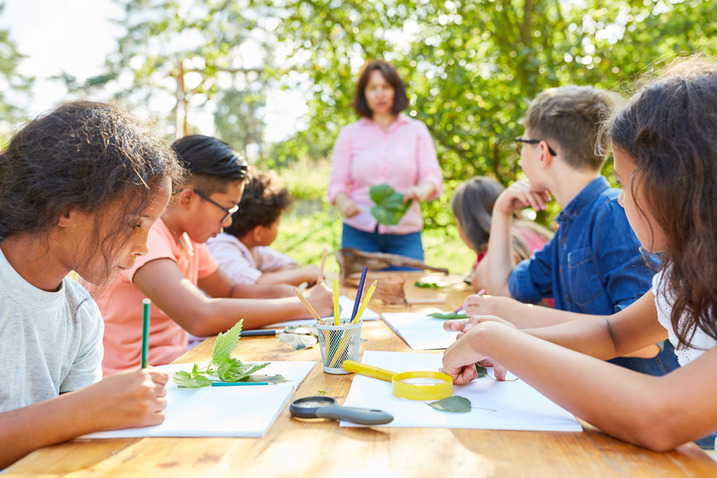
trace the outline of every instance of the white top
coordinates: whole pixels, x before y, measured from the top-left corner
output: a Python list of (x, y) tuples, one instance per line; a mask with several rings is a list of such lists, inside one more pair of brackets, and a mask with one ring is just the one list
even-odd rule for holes
[(58, 291), (48, 292), (37, 288), (22, 278), (14, 269), (0, 250), (0, 367), (0, 412), (13, 410), (55, 397), (62, 393), (82, 388), (102, 379), (102, 351), (103, 323), (98, 307), (84, 288), (74, 280), (65, 277)]
[(706, 351), (717, 345), (717, 341), (710, 337), (699, 328), (695, 332), (691, 340), (689, 347), (682, 347), (678, 348), (678, 340), (674, 330), (673, 330), (670, 318), (674, 296), (667, 288), (668, 283), (667, 279), (663, 280), (664, 275), (664, 268), (654, 276), (652, 289), (655, 296), (655, 302), (659, 323), (667, 330), (669, 339), (674, 347), (680, 365), (683, 366), (702, 355)]
[(268, 247), (258, 246), (250, 249), (235, 237), (227, 233), (222, 233), (207, 241), (207, 247), (223, 271), (235, 282), (239, 284), (255, 284), (263, 273), (276, 271), (285, 266), (297, 263), (287, 255), (277, 252)]

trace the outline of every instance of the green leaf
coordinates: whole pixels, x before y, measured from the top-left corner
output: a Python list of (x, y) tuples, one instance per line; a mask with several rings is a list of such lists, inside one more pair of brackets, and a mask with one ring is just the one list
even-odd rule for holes
[(269, 363), (253, 364), (246, 364), (235, 358), (232, 358), (220, 364), (217, 369), (217, 375), (223, 382), (235, 382), (240, 381), (249, 375), (269, 365)]
[(381, 185), (370, 186), (369, 193), (371, 199), (376, 205), (371, 208), (371, 214), (376, 219), (379, 224), (396, 225), (407, 211), (413, 201), (403, 203), (404, 195), (397, 192), (388, 184), (379, 184)]
[(225, 333), (218, 333), (213, 350), (211, 362), (218, 365), (228, 359), (233, 351), (237, 347), (243, 324), (243, 319), (241, 319), (230, 329)]
[(455, 413), (466, 413), (471, 411), (471, 402), (466, 398), (456, 395), (433, 402), (428, 403), (428, 405), (438, 410)]
[(434, 318), (443, 320), (447, 320), (468, 319), (467, 315), (462, 311), (460, 312), (436, 312), (428, 314), (428, 316)]
[[(487, 376), (489, 378), (495, 381), (499, 381), (498, 380), (490, 375), (488, 375), (488, 372), (486, 368), (481, 366), (477, 363), (475, 365), (478, 374), (476, 378), (482, 378)], [(516, 381), (518, 380), (517, 376), (516, 378), (509, 380), (502, 380), (505, 382), (511, 382)]]
[(200, 371), (198, 365), (196, 363), (191, 372), (183, 371), (175, 372), (173, 379), (176, 384), (181, 388), (197, 388), (209, 386), (211, 385), (211, 380), (203, 374), (205, 372)]
[(443, 287), (441, 286), (436, 283), (430, 283), (418, 281), (417, 281), (413, 284), (417, 287), (419, 288), (434, 289), (438, 289)]
[(245, 379), (239, 380), (242, 382), (257, 382), (280, 383), (285, 383), (287, 380), (280, 374), (273, 375), (259, 374), (254, 374), (243, 378)]

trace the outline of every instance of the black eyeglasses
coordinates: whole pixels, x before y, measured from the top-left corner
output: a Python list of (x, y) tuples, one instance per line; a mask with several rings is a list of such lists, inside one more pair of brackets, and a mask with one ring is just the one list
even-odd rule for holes
[[(534, 144), (538, 144), (544, 140), (538, 139), (525, 139), (521, 137), (515, 137), (516, 150), (519, 155), (522, 148), (521, 143)], [(553, 156), (557, 156), (557, 154), (548, 144), (549, 153)]]
[(191, 190), (196, 193), (199, 197), (207, 201), (216, 206), (222, 210), (226, 213), (220, 222), (222, 225), (228, 218), (239, 210), (239, 205), (235, 205), (235, 206), (231, 208), (227, 208), (216, 202), (199, 190), (195, 189)]

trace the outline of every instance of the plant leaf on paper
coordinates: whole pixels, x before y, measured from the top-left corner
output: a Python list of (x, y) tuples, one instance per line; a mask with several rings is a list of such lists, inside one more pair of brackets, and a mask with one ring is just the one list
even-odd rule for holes
[(403, 204), (404, 195), (395, 191), (389, 184), (374, 185), (369, 188), (369, 194), (371, 199), (375, 204), (370, 211), (379, 224), (392, 225), (396, 225), (400, 220), (412, 204), (412, 200)]
[(317, 338), (312, 335), (308, 335), (293, 333), (288, 333), (284, 333), (279, 335), (279, 340), (283, 343), (285, 343), (291, 346), (296, 350), (299, 350), (313, 347), (317, 342)]
[(421, 288), (434, 289), (438, 289), (443, 287), (436, 283), (432, 283), (420, 281), (416, 281), (414, 284), (415, 287)]
[(469, 399), (454, 394), (453, 396), (436, 401), (428, 403), (427, 404), (437, 410), (455, 413), (466, 413), (471, 411), (471, 403)]
[[(498, 380), (490, 375), (488, 375), (488, 372), (486, 368), (481, 366), (477, 363), (475, 365), (477, 373), (477, 378), (487, 377), (495, 381), (499, 381)], [(517, 376), (516, 378), (508, 380), (504, 380), (502, 381), (509, 382), (516, 381), (518, 380)]]
[(428, 314), (428, 316), (434, 318), (444, 320), (451, 320), (466, 319), (468, 318), (465, 312), (462, 311), (458, 312), (436, 312)]
[(269, 365), (269, 363), (247, 364), (236, 358), (232, 358), (231, 354), (237, 346), (241, 335), (243, 319), (225, 333), (219, 333), (215, 342), (211, 360), (206, 368), (202, 369), (196, 362), (190, 372), (180, 370), (173, 375), (174, 382), (181, 388), (197, 388), (211, 386), (212, 382), (219, 381), (226, 382), (255, 381), (274, 383), (281, 383), (285, 381), (284, 377), (280, 375), (268, 376), (263, 374), (260, 381), (251, 375)]

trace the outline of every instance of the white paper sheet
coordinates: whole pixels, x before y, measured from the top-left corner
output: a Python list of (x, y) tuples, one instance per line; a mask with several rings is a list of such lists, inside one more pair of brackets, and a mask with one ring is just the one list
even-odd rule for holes
[(265, 435), (277, 417), (316, 362), (298, 361), (272, 362), (258, 373), (270, 375), (281, 374), (288, 381), (282, 384), (224, 387), (206, 387), (198, 389), (178, 388), (171, 379), (171, 374), (179, 370), (191, 370), (193, 364), (176, 364), (158, 367), (170, 373), (170, 381), (167, 386), (167, 407), (165, 411), (165, 421), (157, 426), (100, 432), (82, 436), (85, 438), (162, 437), (261, 437)]
[(393, 331), (398, 335), (414, 350), (428, 350), (445, 349), (455, 341), (458, 332), (448, 332), (442, 329), (446, 320), (429, 317), (427, 314), (434, 312), (440, 312), (440, 309), (428, 309), (421, 312), (391, 313), (384, 312), (381, 317)]
[[(354, 306), (354, 301), (348, 297), (341, 295), (339, 298), (339, 305), (343, 315), (350, 317)], [(303, 319), (299, 320), (295, 320), (277, 323), (267, 326), (271, 328), (282, 327), (296, 325), (315, 325), (317, 321), (314, 319)], [(367, 307), (360, 318), (364, 321), (371, 321), (379, 319), (379, 314)], [(323, 317), (326, 322), (329, 317)], [(333, 320), (333, 316), (330, 316), (331, 320)]]
[[(578, 432), (583, 429), (574, 416), (551, 401), (521, 380), (510, 382), (497, 382), (487, 377), (476, 380), (466, 385), (454, 386), (453, 394), (470, 399), (473, 409), (467, 413), (454, 413), (436, 410), (422, 401), (414, 401), (392, 396), (392, 383), (359, 375), (355, 375), (344, 405), (384, 410), (392, 414), (395, 418), (391, 423), (378, 426), (385, 427), (459, 428), (482, 429)], [(424, 354), (372, 351), (365, 351), (362, 362), (396, 372), (415, 370), (440, 370), (442, 354)], [(361, 426), (342, 421), (340, 426)], [(489, 369), (491, 377), (493, 371)]]

